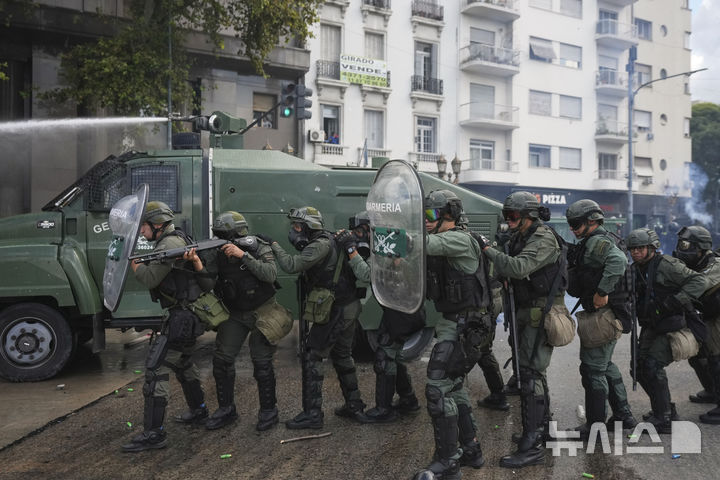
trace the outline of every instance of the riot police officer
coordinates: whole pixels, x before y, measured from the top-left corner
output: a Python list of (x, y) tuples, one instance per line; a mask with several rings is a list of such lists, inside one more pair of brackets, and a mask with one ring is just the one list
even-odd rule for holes
[[(169, 398), (169, 372), (173, 370), (181, 386), (190, 410), (177, 419), (183, 423), (203, 423), (208, 416), (198, 370), (192, 361), (191, 355), (196, 336), (203, 331), (204, 327), (199, 328), (199, 320), (186, 306), (213, 286), (213, 281), (194, 249), (184, 254), (182, 259), (167, 263), (153, 262), (146, 265), (134, 262), (130, 264), (138, 281), (149, 288), (153, 299), (168, 311), (163, 323), (162, 335), (153, 338), (146, 360), (145, 382), (143, 388), (144, 402), (144, 431), (132, 438), (131, 442), (122, 446), (125, 452), (137, 452), (149, 449), (165, 448), (167, 441), (163, 425), (166, 406)], [(189, 236), (173, 226), (174, 213), (164, 202), (152, 201), (147, 204), (140, 232), (148, 241), (156, 241), (154, 252), (181, 247), (190, 243)]]
[(674, 361), (667, 333), (678, 331), (686, 326), (687, 313), (693, 309), (693, 302), (702, 295), (705, 289), (705, 281), (701, 275), (689, 269), (678, 259), (659, 253), (660, 242), (654, 230), (646, 228), (632, 230), (626, 240), (633, 262), (633, 273), (635, 277), (635, 297), (638, 321), (642, 328), (639, 338), (639, 356), (637, 360), (637, 377), (640, 384), (650, 398), (652, 413), (646, 420), (654, 425), (658, 433), (671, 433), (672, 421), (675, 414), (672, 410), (671, 399), (665, 367)]
[[(399, 358), (404, 344), (408, 336), (423, 328), (425, 324), (425, 312), (423, 306), (415, 313), (408, 314), (382, 306), (383, 312), (378, 332), (378, 347), (375, 351), (374, 371), (376, 375), (375, 406), (356, 416), (361, 423), (372, 424), (383, 424), (397, 421), (400, 414), (413, 413), (420, 409), (406, 365)], [(370, 254), (369, 236), (370, 232), (370, 224), (367, 212), (361, 212), (349, 219), (349, 230), (342, 230), (336, 234), (336, 240), (348, 254), (349, 263), (356, 277), (362, 282), (370, 283), (370, 266), (367, 262)], [(392, 402), (396, 389), (399, 395), (399, 400), (394, 406)]]
[(504, 201), (502, 213), (512, 233), (506, 247), (507, 254), (485, 245), (483, 250), (492, 262), (498, 275), (508, 279), (513, 284), (519, 344), (514, 348), (519, 357), (519, 371), (521, 386), (522, 432), (516, 453), (502, 457), (500, 467), (517, 468), (544, 462), (544, 447), (542, 442), (549, 416), (549, 394), (546, 377), (546, 372), (554, 348), (547, 343), (547, 335), (542, 325), (544, 321), (544, 310), (550, 301), (556, 307), (564, 309), (564, 293), (567, 281), (560, 245), (553, 231), (545, 225), (540, 217), (540, 205), (536, 197), (529, 192), (519, 191), (511, 194)]
[(717, 407), (700, 416), (700, 422), (711, 424), (720, 424), (720, 317), (720, 263), (712, 249), (712, 238), (710, 232), (702, 226), (690, 226), (681, 228), (678, 232), (678, 241), (673, 256), (681, 260), (692, 270), (702, 274), (706, 281), (705, 292), (700, 298), (700, 309), (703, 314), (703, 319), (707, 326), (707, 340), (702, 346), (699, 354), (689, 359), (689, 363), (695, 371), (704, 389), (695, 395), (690, 395), (690, 401), (697, 403), (718, 403)]
[(638, 425), (631, 412), (627, 399), (627, 394), (620, 371), (612, 361), (615, 346), (623, 331), (623, 321), (629, 326), (631, 321), (629, 289), (624, 275), (628, 264), (627, 257), (604, 227), (604, 212), (594, 200), (582, 199), (570, 205), (566, 212), (566, 219), (573, 234), (582, 241), (575, 247), (569, 267), (568, 294), (578, 298), (584, 310), (578, 313), (578, 332), (581, 341), (580, 352), (580, 373), (585, 394), (586, 424), (579, 428), (582, 438), (587, 438), (591, 425), (596, 422), (606, 422), (606, 403), (609, 399), (613, 414), (608, 423), (610, 427), (615, 420), (621, 421), (626, 430)]
[(463, 382), (466, 374), (478, 360), (481, 350), (491, 339), (491, 332), (494, 328), (490, 310), (491, 303), (486, 261), (477, 242), (465, 228), (459, 225), (463, 208), (460, 198), (448, 189), (429, 192), (425, 199), (426, 249), (427, 257), (427, 297), (434, 302), (436, 310), (442, 314), (435, 327), (436, 343), (433, 347), (427, 369), (426, 401), (434, 432), (435, 452), (433, 460), (424, 472), (418, 472), (417, 479), (431, 471), (437, 478), (449, 479), (460, 478), (459, 466), (483, 467), (484, 459), (477, 437), (470, 399)]
[[(207, 268), (212, 271), (217, 270), (218, 278), (214, 290), (230, 311), (230, 318), (218, 326), (213, 359), (213, 375), (215, 379), (219, 409), (211, 415), (206, 424), (207, 429), (218, 429), (234, 421), (238, 417), (234, 400), (235, 361), (243, 344), (248, 337), (254, 377), (257, 383), (260, 407), (256, 429), (263, 432), (278, 423), (278, 412), (276, 406), (276, 381), (272, 364), (277, 342), (291, 329), (292, 320), (288, 312), (275, 301), (277, 271), (272, 250), (266, 242), (248, 233), (248, 225), (243, 215), (234, 211), (220, 213), (213, 221), (212, 231), (218, 238), (230, 241), (218, 250), (213, 250)], [(216, 267), (210, 266), (211, 259)]]
[[(355, 364), (351, 354), (356, 323), (354, 315), (345, 313), (346, 306), (356, 300), (356, 279), (333, 238), (333, 234), (325, 230), (321, 214), (315, 207), (292, 208), (288, 216), (292, 223), (288, 240), (301, 253), (291, 256), (277, 243), (266, 237), (270, 243), (278, 264), (282, 270), (288, 273), (300, 273), (305, 313), (311, 310), (323, 316), (315, 318), (306, 340), (306, 347), (303, 356), (303, 384), (302, 389), (303, 411), (287, 422), (286, 427), (290, 429), (322, 428), (324, 416), (322, 409), (322, 384), (324, 378), (321, 369), (322, 360), (329, 356), (332, 360), (345, 401), (343, 406), (335, 410), (335, 415), (353, 418), (365, 408), (358, 386)], [(314, 299), (322, 299), (328, 290), (335, 293), (329, 313), (308, 304)]]

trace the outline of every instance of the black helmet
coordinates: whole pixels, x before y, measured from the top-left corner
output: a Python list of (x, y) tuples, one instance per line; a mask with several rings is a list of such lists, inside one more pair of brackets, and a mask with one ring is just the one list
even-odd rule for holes
[(521, 213), (521, 215), (533, 218), (539, 218), (540, 204), (536, 196), (529, 192), (525, 191), (518, 191), (510, 194), (505, 200), (503, 206), (503, 215), (506, 217), (505, 212), (516, 211)]
[(626, 244), (629, 249), (636, 247), (651, 246), (656, 249), (660, 249), (660, 243), (658, 235), (653, 229), (645, 228), (642, 228), (631, 231), (626, 240)]
[(243, 215), (235, 211), (227, 211), (220, 214), (214, 219), (212, 229), (213, 233), (218, 237), (222, 239), (228, 239), (245, 236), (248, 234), (248, 224)]
[[(712, 250), (712, 238), (710, 232), (705, 228), (701, 226), (689, 226), (681, 228), (678, 232), (678, 247), (682, 241), (685, 241), (695, 245), (701, 250)], [(688, 246), (684, 249), (690, 248)]]
[(463, 211), (462, 201), (455, 193), (449, 190), (435, 190), (427, 194), (424, 201), (425, 205), (426, 213), (431, 210), (435, 211), (435, 216), (439, 217), (434, 220), (440, 219), (442, 215), (447, 214), (455, 221), (459, 220)]
[(349, 218), (349, 229), (352, 230), (362, 225), (370, 225), (369, 215), (368, 215), (367, 211), (361, 211), (354, 215)]

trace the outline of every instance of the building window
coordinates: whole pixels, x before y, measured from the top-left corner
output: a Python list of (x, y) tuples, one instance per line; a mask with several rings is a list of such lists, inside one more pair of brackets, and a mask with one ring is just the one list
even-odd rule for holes
[(573, 148), (559, 147), (559, 168), (564, 169), (581, 170), (581, 149)]
[(341, 51), (341, 28), (337, 26), (325, 24), (321, 24), (321, 33), (320, 38), (321, 42), (321, 50), (320, 54), (321, 60), (339, 62)]
[(565, 66), (578, 69), (582, 68), (582, 48), (577, 46), (568, 44), (560, 43), (559, 54), (559, 64)]
[(367, 142), (367, 147), (373, 149), (384, 149), (384, 114), (382, 111), (372, 110), (365, 110), (364, 115), (365, 134)]
[(550, 93), (532, 90), (529, 91), (529, 113), (533, 114), (549, 116), (552, 115), (551, 104), (552, 95)]
[(639, 157), (635, 156), (634, 159), (634, 172), (637, 176), (642, 177), (653, 177), (653, 170), (651, 158), (647, 157)]
[(495, 119), (495, 113), (494, 86), (471, 83), (470, 86), (470, 114), (471, 118), (476, 118)]
[(555, 51), (552, 42), (548, 40), (536, 37), (530, 37), (530, 59), (551, 63), (556, 57)]
[(582, 18), (582, 0), (560, 0), (560, 13), (578, 18)]
[(616, 11), (600, 9), (599, 12), (599, 20), (596, 29), (596, 34), (608, 34), (617, 35), (618, 31), (617, 24), (618, 26), (618, 14)]
[(529, 144), (529, 166), (539, 168), (550, 168), (551, 166), (550, 146), (545, 145)]
[[(321, 104), (320, 107), (322, 114), (322, 118), (321, 120), (323, 128), (326, 134), (326, 139), (334, 143), (342, 143), (340, 135), (341, 135), (340, 126), (340, 107), (331, 105)], [(337, 141), (333, 140), (337, 135)]]
[(494, 142), (472, 139), (470, 141), (470, 169), (486, 169), (491, 170), (495, 169), (494, 160)]
[(437, 45), (423, 42), (415, 42), (415, 75), (423, 78), (424, 79), (437, 78)]
[(598, 178), (603, 179), (620, 179), (618, 174), (617, 167), (617, 154), (603, 153), (598, 153), (598, 167), (599, 173)]
[(652, 41), (652, 22), (637, 18), (635, 18), (634, 23), (637, 29), (638, 38), (645, 40)]
[(634, 110), (634, 123), (636, 128), (638, 132), (651, 132), (652, 128), (651, 112), (647, 111), (638, 110)]
[(691, 47), (691, 32), (686, 31), (685, 33), (684, 31), (684, 36), (683, 45), (685, 49), (690, 49)]
[(262, 128), (277, 128), (277, 121), (276, 119), (277, 109), (273, 109), (276, 102), (276, 97), (272, 95), (257, 93), (253, 93), (253, 119), (256, 119), (262, 116), (266, 112), (273, 110), (264, 117), (256, 126)]
[(436, 119), (431, 117), (416, 117), (416, 136), (415, 140), (416, 148), (416, 152), (421, 153), (436, 153)]
[(559, 116), (562, 117), (576, 119), (582, 119), (582, 99), (579, 97), (568, 96), (564, 95), (560, 95), (559, 110)]
[(370, 32), (365, 32), (365, 54), (367, 58), (383, 60), (385, 59), (385, 49), (384, 40), (385, 38), (383, 34), (374, 33)]
[(636, 63), (635, 68), (637, 76), (637, 84), (638, 86), (651, 81), (652, 73), (652, 66), (648, 65)]
[(683, 121), (683, 133), (684, 137), (689, 138), (690, 136), (690, 118), (685, 117)]

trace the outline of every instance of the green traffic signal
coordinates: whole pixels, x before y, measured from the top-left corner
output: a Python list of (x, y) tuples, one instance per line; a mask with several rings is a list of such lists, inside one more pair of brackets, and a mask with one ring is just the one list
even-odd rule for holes
[(281, 109), (281, 116), (285, 118), (290, 117), (293, 113), (293, 109), (289, 107), (286, 106)]

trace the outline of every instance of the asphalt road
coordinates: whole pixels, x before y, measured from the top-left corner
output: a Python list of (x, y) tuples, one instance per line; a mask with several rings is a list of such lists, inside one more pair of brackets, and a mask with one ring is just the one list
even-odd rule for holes
[[(237, 363), (236, 399), (240, 418), (235, 424), (215, 432), (166, 422), (170, 444), (165, 450), (130, 454), (121, 453), (120, 446), (142, 428), (142, 372), (144, 345), (124, 347), (124, 336), (98, 356), (83, 351), (69, 369), (53, 380), (31, 384), (0, 383), (0, 479), (34, 478), (53, 479), (137, 478), (348, 479), (407, 479), (429, 462), (433, 451), (432, 430), (425, 410), (394, 425), (380, 426), (358, 425), (331, 413), (343, 400), (332, 368), (326, 368), (324, 391), (325, 428), (320, 431), (289, 431), (282, 424), (266, 432), (256, 433), (257, 393), (247, 350), (243, 351)], [(499, 458), (512, 450), (511, 433), (520, 430), (519, 397), (512, 397), (509, 413), (475, 409), (479, 436), (487, 462), (480, 470), (463, 469), (463, 478), (502, 479), (582, 479), (585, 472), (597, 479), (718, 478), (720, 426), (697, 424), (701, 437), (701, 453), (683, 453), (673, 459), (673, 452), (686, 452), (697, 438), (693, 431), (684, 436), (661, 435), (656, 443), (646, 435), (636, 438), (610, 436), (605, 454), (599, 442), (594, 454), (587, 454), (582, 446), (573, 456), (566, 449), (554, 457), (548, 449), (546, 465), (514, 471), (498, 467)], [(551, 405), (559, 430), (570, 429), (580, 424), (575, 413), (584, 396), (578, 370), (578, 339), (555, 351), (549, 373)], [(276, 359), (278, 383), (278, 405), (282, 422), (294, 416), (300, 409), (300, 372), (295, 353), (295, 333), (282, 340)], [(687, 362), (672, 364), (668, 369), (671, 388), (681, 419), (693, 422), (712, 406), (691, 404), (687, 396), (700, 388)], [(199, 347), (199, 362), (211, 410), (217, 407), (211, 370), (212, 335), (205, 335)], [(371, 405), (374, 393), (374, 376), (371, 363), (359, 363), (358, 372), (364, 400)], [(625, 377), (631, 404), (637, 418), (649, 409), (649, 401), (642, 390), (632, 391), (629, 377)], [(473, 398), (481, 398), (489, 393), (479, 368), (469, 374), (467, 383)], [(623, 373), (629, 371), (629, 336), (622, 336), (614, 358)], [(411, 364), (410, 368), (422, 405), (426, 358)], [(173, 378), (168, 418), (180, 414), (185, 408), (179, 386)], [(509, 355), (505, 335), (500, 325), (494, 351), (502, 365)], [(280, 440), (330, 431), (330, 437), (282, 444)], [(629, 453), (628, 447), (660, 447), (659, 453)]]

